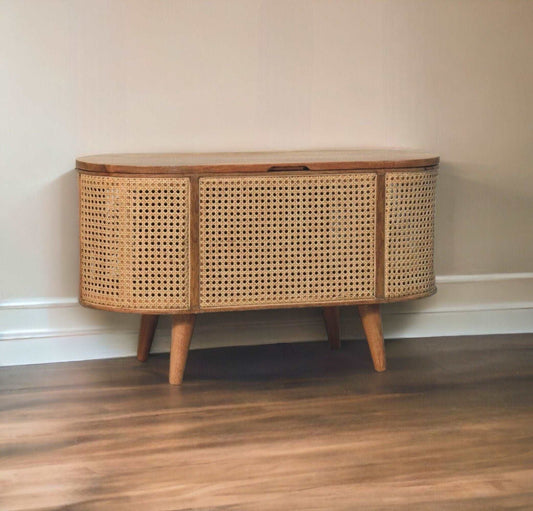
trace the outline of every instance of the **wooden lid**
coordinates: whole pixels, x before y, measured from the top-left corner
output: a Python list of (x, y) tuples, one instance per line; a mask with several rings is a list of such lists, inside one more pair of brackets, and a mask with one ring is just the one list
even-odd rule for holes
[(156, 153), (134, 154), (106, 154), (81, 157), (76, 160), (76, 168), (85, 171), (104, 173), (129, 173), (133, 174), (156, 173), (170, 174), (216, 172), (262, 172), (274, 170), (335, 170), (409, 168), (416, 168), (433, 166), (439, 163), (439, 155), (408, 150), (390, 149), (357, 149), (355, 150), (328, 150), (273, 152), (194, 153)]

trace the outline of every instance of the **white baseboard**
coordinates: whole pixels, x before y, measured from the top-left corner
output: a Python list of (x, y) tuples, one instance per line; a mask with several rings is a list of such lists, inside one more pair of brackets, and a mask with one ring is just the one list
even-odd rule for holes
[[(136, 352), (138, 316), (97, 311), (78, 306), (76, 298), (23, 300), (0, 303), (0, 366), (70, 361), (131, 356)], [(437, 278), (438, 294), (426, 299), (383, 306), (383, 325), (385, 338), (425, 337), (533, 332), (533, 273), (445, 276)], [(316, 309), (293, 309), (241, 312), (199, 314), (191, 348), (325, 340), (325, 333), (320, 311)], [(355, 307), (342, 308), (341, 321), (342, 337), (346, 339), (363, 338)], [(153, 347), (153, 352), (169, 352), (169, 318), (162, 318)]]

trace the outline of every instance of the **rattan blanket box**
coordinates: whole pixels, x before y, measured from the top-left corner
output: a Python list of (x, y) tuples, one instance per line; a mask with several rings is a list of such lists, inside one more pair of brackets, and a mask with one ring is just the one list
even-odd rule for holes
[(75, 164), (79, 172), (80, 226), (80, 304), (98, 309), (142, 314), (137, 357), (143, 362), (148, 356), (159, 315), (172, 314), (172, 325), (169, 382), (181, 384), (196, 314), (204, 312), (295, 307), (322, 307), (328, 339), (332, 348), (339, 347), (339, 306), (357, 304), (376, 371), (384, 371), (386, 366), (379, 304), (428, 296), (436, 292), (433, 263), (435, 188), (439, 159), (438, 155), (402, 150), (343, 150), (264, 153), (150, 154), (114, 154), (80, 157)]

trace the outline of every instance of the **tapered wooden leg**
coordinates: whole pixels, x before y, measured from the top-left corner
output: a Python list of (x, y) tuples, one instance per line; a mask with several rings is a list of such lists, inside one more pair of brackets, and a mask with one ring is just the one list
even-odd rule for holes
[(325, 324), (327, 335), (331, 349), (335, 350), (340, 348), (340, 329), (339, 325), (340, 315), (340, 311), (339, 307), (323, 307), (323, 316)]
[(170, 354), (169, 383), (175, 385), (180, 385), (183, 379), (183, 375), (187, 359), (188, 352), (195, 322), (195, 314), (182, 314), (180, 315), (173, 315), (172, 320), (171, 349)]
[(137, 359), (142, 362), (147, 361), (153, 340), (159, 317), (158, 315), (142, 315), (139, 332), (137, 355)]
[(386, 370), (386, 362), (384, 342), (382, 330), (380, 309), (378, 304), (373, 304), (369, 305), (360, 305), (358, 308), (362, 323), (371, 355), (374, 367), (376, 371), (381, 372)]

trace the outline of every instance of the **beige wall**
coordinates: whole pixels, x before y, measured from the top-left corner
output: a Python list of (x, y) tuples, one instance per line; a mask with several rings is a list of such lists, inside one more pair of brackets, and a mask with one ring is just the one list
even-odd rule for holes
[(437, 274), (441, 275), (522, 272), (533, 272), (533, 168), (533, 2), (529, 1), (241, 1), (37, 1), (0, 1), (0, 300), (71, 297), (77, 294), (77, 238), (75, 156), (92, 153), (134, 151), (193, 151), (393, 146), (416, 147), (440, 152), (442, 160), (438, 208)]

